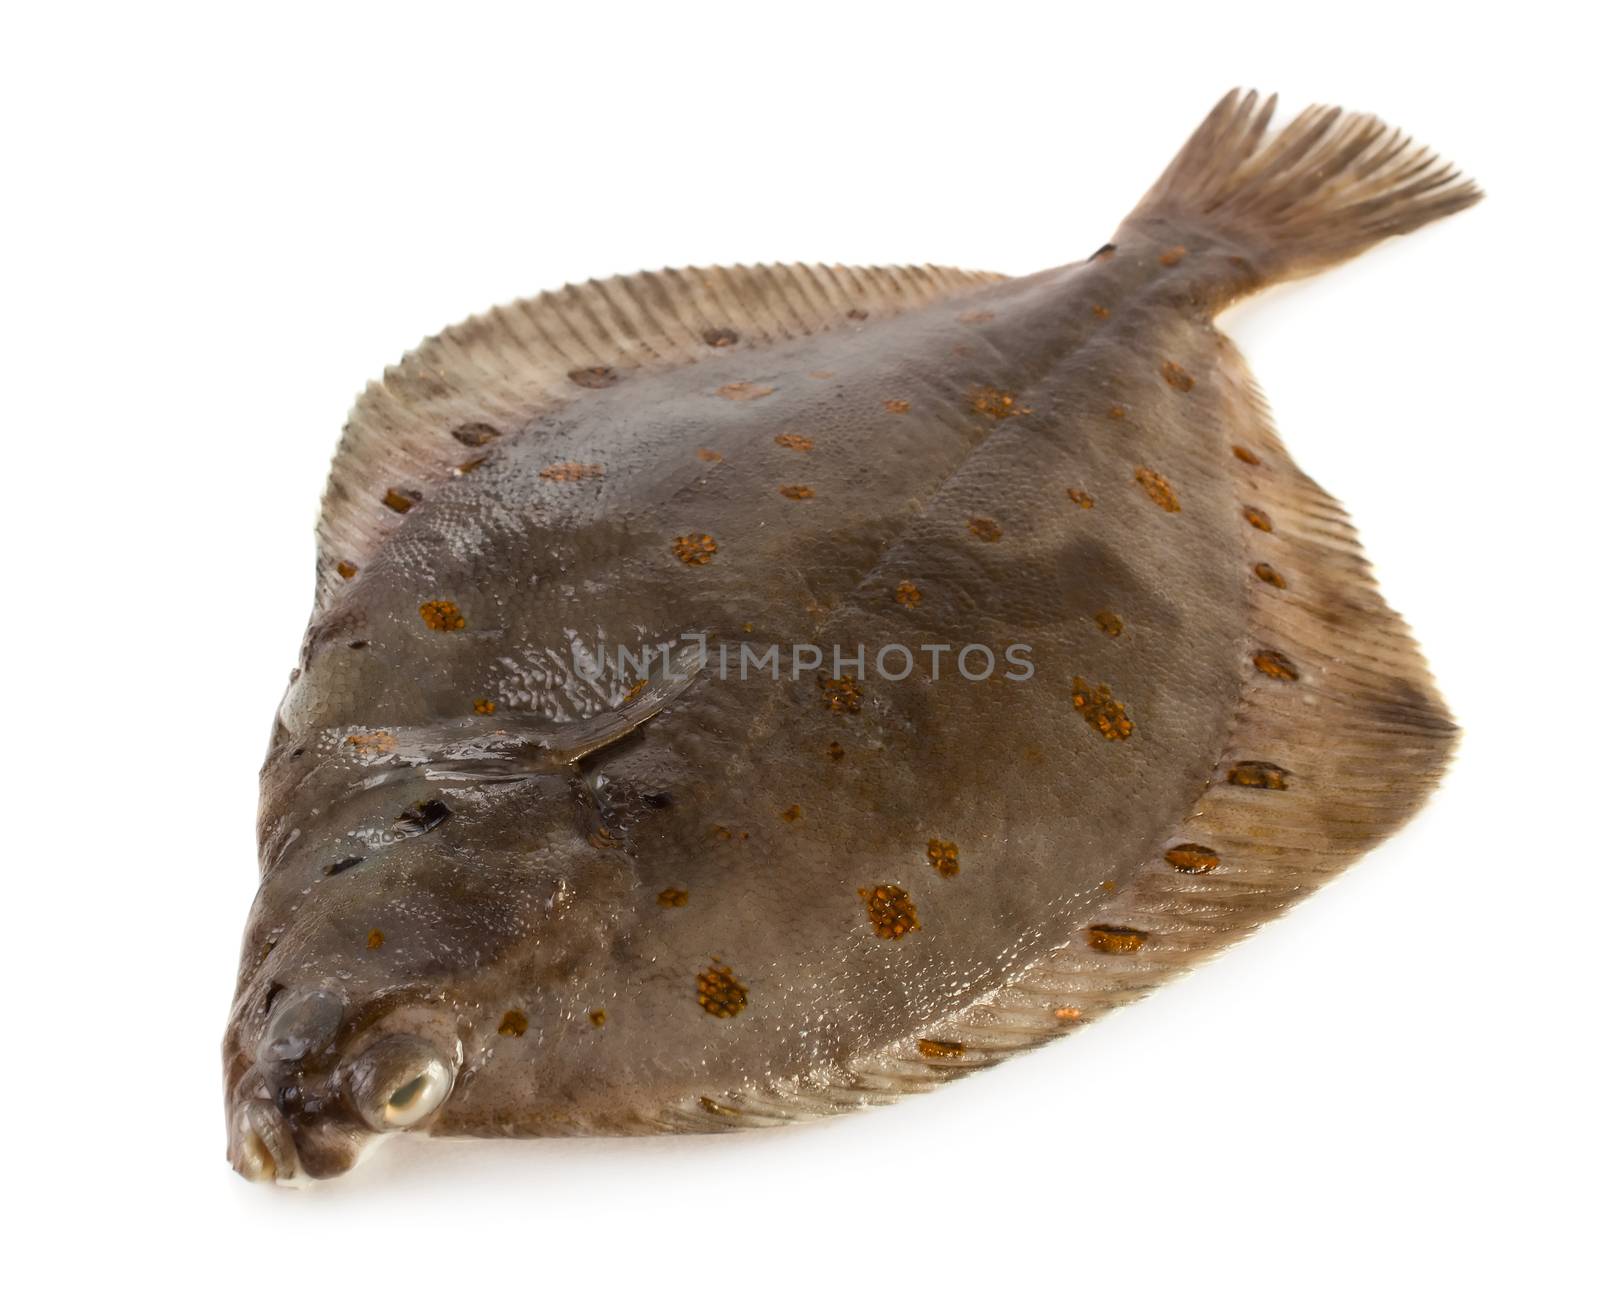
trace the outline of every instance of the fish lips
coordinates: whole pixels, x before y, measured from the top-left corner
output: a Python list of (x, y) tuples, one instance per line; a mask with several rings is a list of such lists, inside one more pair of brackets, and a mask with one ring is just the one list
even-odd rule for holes
[(252, 1098), (240, 1101), (230, 1122), (228, 1155), (232, 1167), (249, 1181), (293, 1184), (340, 1175), (355, 1165), (372, 1134), (364, 1127), (337, 1117), (324, 1115), (292, 1119), (268, 1099)]
[(299, 1155), (287, 1119), (270, 1101), (255, 1099), (242, 1104), (231, 1121), (229, 1141), (229, 1158), (233, 1168), (248, 1180), (260, 1182), (293, 1180), (299, 1170)]

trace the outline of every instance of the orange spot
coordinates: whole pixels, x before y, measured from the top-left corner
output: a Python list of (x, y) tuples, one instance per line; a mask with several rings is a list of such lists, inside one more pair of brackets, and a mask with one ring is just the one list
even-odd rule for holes
[(745, 1008), (748, 1001), (748, 989), (736, 978), (728, 967), (714, 958), (708, 967), (696, 977), (697, 1003), (714, 1017), (725, 1019), (734, 1017)]
[(922, 598), (922, 593), (919, 587), (911, 580), (902, 580), (897, 586), (895, 594), (896, 601), (907, 608), (914, 608), (920, 605)]
[(1229, 783), (1240, 787), (1286, 791), (1288, 772), (1273, 763), (1261, 761), (1240, 761), (1230, 768), (1227, 778)]
[(366, 946), (369, 951), (374, 951), (380, 948), (383, 944), (385, 939), (384, 934), (380, 929), (375, 928), (370, 930), (366, 939)]
[(787, 822), (793, 823), (801, 819), (803, 812), (801, 806), (797, 804), (793, 804), (779, 815)]
[(1259, 458), (1249, 449), (1240, 445), (1233, 445), (1231, 449), (1234, 456), (1243, 463), (1254, 466), (1260, 464)]
[(960, 870), (958, 846), (954, 843), (930, 837), (926, 850), (928, 862), (941, 876), (948, 879), (958, 875)]
[(1253, 528), (1265, 533), (1273, 533), (1273, 524), (1270, 518), (1265, 512), (1253, 507), (1247, 507), (1243, 509), (1243, 516)]
[(793, 451), (806, 452), (813, 450), (814, 444), (813, 440), (796, 433), (784, 433), (777, 435), (774, 439), (775, 444)]
[(1086, 491), (1078, 488), (1068, 488), (1066, 495), (1076, 505), (1084, 509), (1092, 509), (1096, 503), (1094, 497)]
[(1275, 588), (1282, 589), (1287, 587), (1286, 581), (1282, 575), (1268, 563), (1258, 562), (1253, 567), (1253, 572), (1257, 578)]
[(1187, 253), (1185, 247), (1179, 245), (1167, 249), (1160, 254), (1159, 261), (1163, 266), (1170, 267), (1174, 266), (1181, 262)]
[(718, 396), (731, 401), (748, 401), (762, 398), (772, 394), (774, 388), (745, 381), (724, 384), (715, 390)]
[(539, 477), (543, 480), (560, 483), (575, 482), (588, 478), (599, 478), (603, 473), (603, 466), (596, 464), (587, 464), (574, 461), (567, 461), (547, 466), (539, 472)]
[(735, 344), (740, 340), (737, 331), (731, 328), (722, 327), (720, 328), (710, 328), (704, 331), (702, 338), (707, 345), (716, 348), (725, 348)]
[(700, 1096), (698, 1102), (701, 1108), (714, 1115), (725, 1118), (734, 1118), (738, 1116), (738, 1110), (721, 1104), (707, 1096)]
[(707, 462), (721, 462), (723, 459), (722, 455), (714, 450), (702, 447), (697, 450), (696, 454), (698, 459)]
[(1103, 925), (1097, 925), (1087, 928), (1086, 937), (1090, 948), (1100, 953), (1115, 955), (1124, 955), (1134, 953), (1146, 943), (1148, 936), (1144, 932), (1126, 927)]
[(1168, 361), (1163, 364), (1162, 371), (1162, 377), (1170, 386), (1179, 391), (1187, 393), (1193, 388), (1195, 381), (1193, 376), (1186, 370), (1175, 362)]
[(601, 1008), (590, 1011), (588, 1017), (591, 1025), (597, 1028), (604, 1026), (607, 1020), (607, 1013), (605, 1009)]
[(660, 891), (657, 896), (657, 901), (660, 906), (670, 908), (680, 908), (686, 906), (689, 896), (688, 891), (677, 887), (669, 887)]
[(492, 699), (480, 698), (474, 701), (473, 710), (475, 714), (487, 716), (493, 714), (496, 710), (497, 705)]
[(519, 1010), (509, 1010), (503, 1016), (499, 1023), (497, 1030), (500, 1035), (508, 1037), (521, 1037), (526, 1033), (528, 1026), (528, 1020), (525, 1014)]
[(965, 1054), (965, 1046), (962, 1042), (942, 1041), (921, 1037), (917, 1042), (917, 1047), (922, 1056), (932, 1059), (956, 1058)]
[(915, 907), (906, 891), (897, 885), (879, 885), (871, 889), (861, 888), (858, 893), (865, 903), (868, 918), (878, 938), (897, 940), (921, 927)]
[(1181, 844), (1168, 849), (1164, 855), (1165, 861), (1179, 871), (1192, 874), (1200, 874), (1215, 870), (1219, 864), (1219, 855), (1211, 848), (1196, 844)]
[(811, 487), (803, 485), (784, 485), (779, 488), (780, 493), (785, 497), (791, 500), (808, 500), (814, 498), (815, 494)]
[(1099, 628), (1110, 637), (1117, 637), (1123, 632), (1124, 626), (1123, 622), (1117, 614), (1108, 610), (1102, 610), (1095, 615), (1094, 619)]
[(1002, 536), (1003, 530), (994, 520), (984, 517), (973, 517), (968, 519), (967, 526), (970, 533), (981, 541), (987, 543), (997, 542)]
[(1061, 1021), (1075, 1021), (1082, 1017), (1081, 1009), (1071, 1006), (1064, 1006), (1054, 1010), (1054, 1017)]
[(354, 577), (358, 572), (358, 568), (354, 563), (347, 560), (342, 560), (337, 562), (335, 568), (337, 573), (344, 579), (348, 580)]
[(904, 414), (910, 411), (911, 404), (909, 400), (897, 399), (892, 399), (884, 402), (884, 408), (889, 412), (895, 414)]
[(1110, 317), (1111, 312), (1109, 308), (1103, 305), (1097, 304), (1091, 305), (1091, 311), (1094, 316), (1101, 319), (1106, 319)]
[(834, 713), (854, 713), (859, 712), (862, 697), (860, 685), (852, 676), (821, 679), (821, 686), (824, 703)]
[(1120, 420), (1126, 417), (1127, 412), (1125, 407), (1114, 404), (1108, 408), (1106, 413), (1108, 418), (1115, 420)]
[(702, 566), (709, 563), (712, 557), (718, 550), (718, 546), (714, 538), (708, 534), (694, 534), (675, 538), (672, 544), (672, 552), (684, 564), (690, 566)]
[(1101, 883), (1101, 890), (1107, 893), (1114, 893), (1117, 887), (1117, 882), (1114, 880), (1106, 880)]
[(1257, 669), (1270, 678), (1285, 681), (1297, 681), (1299, 676), (1296, 666), (1287, 656), (1274, 650), (1259, 650), (1253, 657), (1253, 662)]
[(1167, 512), (1176, 513), (1181, 510), (1181, 506), (1170, 484), (1160, 475), (1148, 467), (1139, 467), (1134, 472), (1134, 478), (1154, 503)]
[(421, 493), (397, 488), (389, 488), (385, 493), (382, 499), (383, 504), (390, 509), (401, 514), (408, 512), (421, 498)]
[(999, 420), (1018, 414), (1029, 414), (1029, 409), (1018, 405), (1013, 395), (992, 387), (977, 387), (972, 390), (969, 397), (970, 404), (974, 412)]
[(1107, 685), (1090, 686), (1082, 677), (1074, 677), (1072, 703), (1087, 722), (1109, 741), (1125, 740), (1131, 736), (1134, 728), (1123, 704), (1113, 698)]
[(452, 429), (452, 436), (463, 445), (469, 447), (482, 447), (500, 436), (500, 431), (492, 425), (484, 422), (467, 422)]
[(376, 756), (393, 751), (397, 745), (396, 737), (387, 730), (374, 731), (354, 734), (347, 737), (347, 742), (364, 756)]
[(430, 600), (419, 605), (418, 611), (428, 629), (442, 632), (457, 631), (465, 628), (466, 622), (457, 605), (450, 600)]
[(591, 366), (568, 371), (568, 378), (579, 386), (592, 389), (603, 389), (611, 386), (618, 381), (618, 376), (610, 366)]
[(632, 684), (623, 697), (622, 701), (624, 705), (630, 704), (638, 698), (649, 685), (649, 679), (640, 679)]

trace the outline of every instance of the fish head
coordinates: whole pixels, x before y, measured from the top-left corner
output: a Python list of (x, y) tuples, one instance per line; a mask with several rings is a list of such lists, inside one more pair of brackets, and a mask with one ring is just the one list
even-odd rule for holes
[[(363, 792), (361, 825), (341, 815), (323, 827), (303, 798), (268, 802), (302, 838), (287, 856), (269, 864), (247, 930), (242, 970), (223, 1045), (230, 1161), (247, 1179), (284, 1182), (337, 1176), (354, 1166), (364, 1149), (392, 1132), (431, 1132), (492, 1049), (512, 997), (535, 996), (570, 963), (606, 941), (606, 890), (625, 877), (618, 864), (627, 855), (594, 846), (576, 819), (573, 781), (537, 775), (525, 780), (426, 792), (412, 780)], [(393, 830), (392, 817), (421, 815), (429, 820)], [(579, 908), (569, 895), (580, 886), (591, 895)], [(380, 835), (386, 841), (368, 846), (351, 835)]]

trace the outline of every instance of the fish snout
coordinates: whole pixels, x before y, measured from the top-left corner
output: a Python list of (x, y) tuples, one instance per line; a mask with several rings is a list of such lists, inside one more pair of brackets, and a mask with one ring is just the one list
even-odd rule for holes
[(345, 1173), (379, 1135), (424, 1129), (451, 1093), (466, 1056), (458, 1013), (429, 1006), (393, 1007), (375, 1016), (370, 1007), (353, 1022), (348, 999), (339, 989), (316, 985), (268, 991), (265, 1007), (256, 1002), (234, 1022), (224, 1049), (229, 1091), (228, 1156), (232, 1167), (250, 1181), (300, 1184)]
[(269, 1100), (253, 1099), (242, 1104), (236, 1113), (230, 1133), (230, 1160), (236, 1171), (252, 1182), (285, 1182), (295, 1177), (299, 1167), (299, 1158), (292, 1133), (286, 1118)]

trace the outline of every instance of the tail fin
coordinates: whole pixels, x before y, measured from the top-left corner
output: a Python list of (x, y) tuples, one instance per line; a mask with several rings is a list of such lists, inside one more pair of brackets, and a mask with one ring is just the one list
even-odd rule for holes
[(1249, 292), (1273, 282), (1305, 276), (1355, 256), (1383, 238), (1408, 232), (1476, 203), (1483, 193), (1430, 151), (1371, 116), (1351, 114), (1332, 107), (1310, 107), (1270, 139), (1266, 136), (1277, 98), (1258, 103), (1258, 93), (1233, 90), (1218, 103), (1124, 223), (1124, 228), (1165, 236), (1201, 228), (1238, 247), (1250, 270), (1230, 291)]

